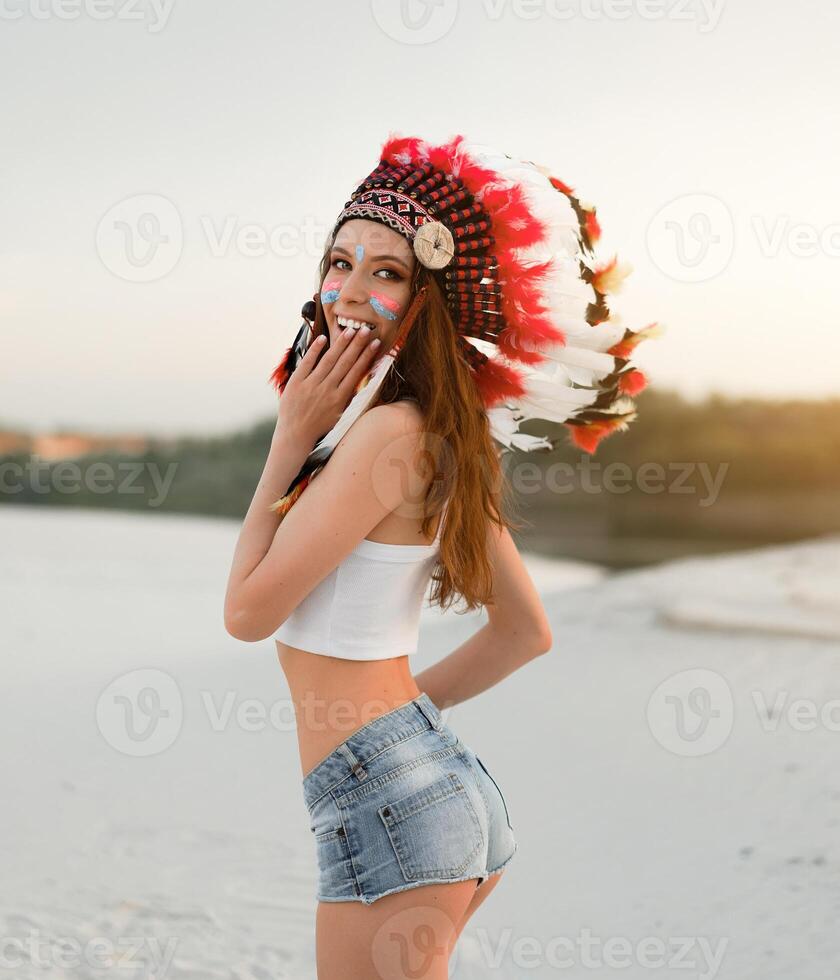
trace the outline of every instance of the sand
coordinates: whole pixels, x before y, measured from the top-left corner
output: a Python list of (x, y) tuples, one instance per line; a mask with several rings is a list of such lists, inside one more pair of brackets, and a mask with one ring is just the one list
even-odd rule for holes
[[(504, 791), (520, 848), (498, 888), (467, 926), (453, 960), (452, 975), (463, 980), (594, 976), (833, 980), (840, 974), (840, 663), (840, 537), (691, 560), (613, 575), (595, 567), (524, 556), (550, 612), (555, 648), (485, 694), (445, 713), (446, 721), (482, 755)], [(244, 645), (224, 632), (221, 607), (238, 522), (181, 516), (5, 506), (0, 511), (3, 654), (0, 836), (2, 957), (9, 977), (92, 977), (108, 976), (206, 980), (314, 980), (314, 848), (299, 788), (300, 774), (291, 710), (272, 641)], [(483, 614), (458, 615), (424, 611), (416, 671), (444, 654), (485, 621)]]

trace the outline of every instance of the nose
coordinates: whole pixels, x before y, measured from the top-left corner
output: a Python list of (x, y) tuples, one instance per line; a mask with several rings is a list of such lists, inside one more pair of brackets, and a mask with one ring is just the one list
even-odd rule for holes
[(340, 298), (344, 304), (361, 305), (368, 303), (370, 295), (364, 283), (364, 273), (358, 268), (354, 268), (344, 280), (343, 284), (340, 291)]

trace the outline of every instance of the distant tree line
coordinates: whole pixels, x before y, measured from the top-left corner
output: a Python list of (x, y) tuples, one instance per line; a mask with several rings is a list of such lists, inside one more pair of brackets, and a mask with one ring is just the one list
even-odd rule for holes
[[(731, 549), (840, 531), (840, 398), (817, 401), (738, 399), (715, 395), (693, 404), (674, 392), (649, 389), (637, 397), (638, 418), (624, 431), (604, 439), (593, 456), (572, 447), (566, 426), (554, 426), (548, 434), (558, 443), (553, 450), (505, 455), (502, 465), (516, 492), (517, 510), (513, 516), (525, 525), (516, 535), (523, 546), (549, 554), (585, 558), (618, 567), (641, 564), (677, 555)], [(248, 507), (267, 454), (275, 424), (272, 418), (226, 436), (155, 440), (139, 455), (110, 452), (51, 462), (19, 452), (0, 457), (0, 503), (35, 506), (87, 507), (188, 513), (241, 519)], [(526, 431), (545, 434), (545, 424), (522, 427)]]

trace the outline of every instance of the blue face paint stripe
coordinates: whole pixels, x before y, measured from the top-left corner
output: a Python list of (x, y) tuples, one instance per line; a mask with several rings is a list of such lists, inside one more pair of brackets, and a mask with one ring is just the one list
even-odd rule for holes
[(370, 302), (374, 310), (381, 316), (383, 316), (389, 320), (394, 320), (397, 318), (397, 314), (385, 308), (381, 302), (375, 297), (371, 297)]
[(321, 293), (321, 297), (322, 303), (333, 303), (337, 301), (339, 294), (339, 290), (334, 289), (332, 290), (328, 290)]
[(360, 244), (356, 244), (355, 253), (357, 261), (362, 261), (365, 253), (364, 246)]

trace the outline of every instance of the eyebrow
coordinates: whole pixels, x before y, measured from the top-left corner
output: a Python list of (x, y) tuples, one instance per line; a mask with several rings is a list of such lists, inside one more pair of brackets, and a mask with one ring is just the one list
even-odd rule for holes
[[(390, 260), (400, 265), (408, 272), (409, 268), (405, 262), (394, 255), (386, 254), (381, 254), (377, 255), (369, 256), (373, 261)], [(349, 257), (350, 252), (340, 246), (334, 245), (332, 248), (333, 251), (340, 252)]]

